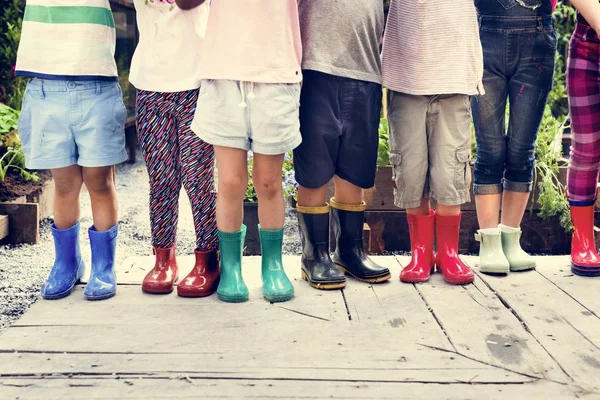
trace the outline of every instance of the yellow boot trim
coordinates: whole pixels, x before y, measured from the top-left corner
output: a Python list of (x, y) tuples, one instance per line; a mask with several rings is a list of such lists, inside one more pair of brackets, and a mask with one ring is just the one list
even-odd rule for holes
[(328, 214), (330, 210), (330, 208), (328, 204), (327, 204), (323, 206), (314, 207), (302, 206), (298, 205), (297, 204), (296, 209), (298, 213), (307, 214)]
[(362, 212), (366, 210), (366, 204), (364, 201), (359, 204), (347, 204), (339, 203), (335, 201), (335, 198), (331, 198), (330, 203), (331, 207), (332, 207), (339, 210), (353, 212)]

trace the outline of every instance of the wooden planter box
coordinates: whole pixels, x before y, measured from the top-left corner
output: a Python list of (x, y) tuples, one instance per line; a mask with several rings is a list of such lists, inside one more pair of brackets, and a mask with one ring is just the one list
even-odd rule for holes
[(243, 222), (247, 229), (244, 254), (248, 256), (257, 255), (261, 255), (261, 248), (258, 227), (259, 220), (258, 219), (258, 203), (244, 202), (244, 217)]
[(47, 218), (52, 215), (52, 205), (54, 194), (54, 181), (48, 180), (44, 185), (36, 189), (30, 193), (8, 202), (0, 203), (0, 217), (4, 216), (8, 218), (0, 218), (0, 244), (36, 244), (39, 240), (39, 224), (41, 220)]

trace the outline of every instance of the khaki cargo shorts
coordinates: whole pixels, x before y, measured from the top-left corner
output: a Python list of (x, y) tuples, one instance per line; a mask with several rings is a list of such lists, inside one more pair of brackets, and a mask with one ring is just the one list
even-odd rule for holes
[(388, 113), (391, 151), (390, 160), (393, 170), (395, 206), (402, 208), (418, 208), (424, 198), (430, 198), (438, 203), (451, 206), (464, 204), (470, 200), (471, 169), (469, 165), (471, 149), (470, 112), (470, 99), (468, 95), (409, 95), (389, 90)]

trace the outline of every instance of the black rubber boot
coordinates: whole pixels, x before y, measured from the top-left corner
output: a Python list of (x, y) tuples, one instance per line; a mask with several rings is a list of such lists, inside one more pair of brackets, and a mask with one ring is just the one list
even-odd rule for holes
[(300, 236), (303, 248), (303, 253), (301, 258), (302, 278), (307, 281), (314, 288), (325, 290), (339, 289), (346, 287), (346, 279), (344, 275), (335, 265), (332, 261), (329, 251), (329, 206), (317, 207), (305, 207), (297, 206)]
[(332, 198), (331, 203), (331, 211), (333, 228), (336, 240), (336, 250), (333, 257), (334, 262), (340, 270), (358, 280), (370, 283), (377, 283), (389, 280), (391, 276), (389, 269), (385, 267), (378, 265), (368, 258), (364, 250), (363, 239), (364, 213), (366, 207), (364, 203), (359, 205), (349, 205), (337, 203)]

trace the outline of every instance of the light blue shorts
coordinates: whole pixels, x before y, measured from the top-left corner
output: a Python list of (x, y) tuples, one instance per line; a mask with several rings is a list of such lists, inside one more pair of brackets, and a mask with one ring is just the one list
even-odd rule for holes
[(124, 125), (127, 111), (123, 102), (121, 89), (117, 81), (82, 81), (50, 80), (34, 78), (29, 81), (26, 88), (18, 127), (26, 160), (26, 167), (30, 169), (52, 169), (78, 165), (85, 167), (101, 167), (119, 164), (128, 158), (125, 145)]
[(236, 148), (266, 155), (284, 154), (300, 145), (301, 140), (299, 117), (300, 84), (277, 84), (242, 82), (226, 80), (203, 80), (201, 86), (194, 120), (191, 128), (202, 140), (215, 146)]

